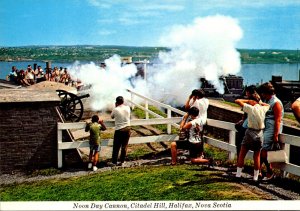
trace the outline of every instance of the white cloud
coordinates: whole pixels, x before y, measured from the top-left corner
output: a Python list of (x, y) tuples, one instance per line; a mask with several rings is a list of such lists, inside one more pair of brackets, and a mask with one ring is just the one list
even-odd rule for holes
[(133, 25), (137, 25), (147, 23), (152, 20), (148, 20), (149, 17), (159, 17), (166, 13), (174, 13), (183, 11), (185, 8), (184, 4), (181, 3), (186, 1), (170, 0), (161, 1), (159, 0), (154, 0), (150, 1), (144, 0), (133, 0), (129, 1), (125, 0), (87, 0), (90, 5), (99, 8), (101, 11), (102, 16), (107, 15), (112, 16), (112, 18), (108, 18), (100, 19), (97, 22), (101, 24), (110, 24), (118, 21), (121, 25), (126, 25), (124, 26)]
[(245, 7), (256, 8), (272, 6), (273, 7), (278, 7), (296, 5), (300, 5), (300, 0), (251, 0), (253, 1), (245, 0), (230, 0), (232, 1), (224, 0), (192, 0), (194, 1), (188, 0), (163, 0), (165, 1), (158, 0), (154, 0), (150, 1), (146, 0), (112, 0), (114, 1), (108, 0), (87, 0), (90, 5), (95, 6), (101, 8), (111, 8), (116, 5), (120, 5), (125, 6), (132, 9), (136, 11), (149, 11), (153, 10), (166, 11), (172, 12), (181, 11), (190, 6), (192, 2), (193, 7), (196, 7), (200, 9), (209, 9), (218, 7), (227, 8), (240, 8)]
[(276, 7), (280, 7), (294, 5), (300, 5), (300, 1), (296, 0), (275, 0), (277, 1), (271, 0), (263, 0), (265, 1), (258, 0), (252, 1), (242, 0), (240, 5), (242, 6), (251, 7), (265, 7), (269, 6)]
[[(204, 9), (210, 9), (218, 7), (223, 8), (242, 8), (244, 7), (251, 8), (272, 7), (280, 7), (294, 5), (300, 5), (300, 1), (296, 0), (275, 0), (277, 1), (271, 0), (251, 0), (253, 1), (245, 0), (234, 0), (230, 1), (226, 0), (209, 0), (211, 1), (203, 0), (199, 0), (194, 2), (194, 6), (197, 7)], [(185, 4), (188, 4), (189, 2), (188, 0), (184, 0)]]
[(112, 19), (105, 18), (107, 19), (98, 19), (97, 22), (101, 24), (110, 24), (114, 22), (114, 20)]
[(111, 5), (109, 1), (93, 0), (87, 0), (89, 4), (91, 4), (93, 6), (99, 7), (105, 9), (111, 8), (112, 5)]
[(157, 10), (168, 11), (172, 12), (175, 11), (180, 11), (184, 10), (185, 7), (182, 5), (164, 4), (166, 5), (160, 4), (150, 4), (146, 5), (141, 5), (138, 7), (135, 8), (142, 11), (159, 11)]
[(113, 30), (111, 30), (101, 29), (103, 30), (99, 30), (98, 33), (100, 35), (106, 36), (109, 35), (114, 34), (117, 32)]
[(180, 11), (184, 10), (185, 6), (179, 1), (170, 0), (168, 1), (160, 1), (154, 0), (150, 1), (144, 0), (133, 0), (129, 1), (123, 0), (112, 0), (114, 1), (106, 0), (87, 0), (90, 5), (101, 8), (105, 9), (106, 8), (112, 8), (117, 5), (120, 6), (126, 6), (127, 9), (130, 9), (136, 12), (143, 11), (154, 11), (152, 10), (159, 11), (166, 11), (173, 12)]
[(123, 25), (133, 25), (142, 24), (142, 21), (140, 20), (136, 20), (138, 19), (132, 18), (123, 17), (118, 19), (119, 23), (121, 23)]

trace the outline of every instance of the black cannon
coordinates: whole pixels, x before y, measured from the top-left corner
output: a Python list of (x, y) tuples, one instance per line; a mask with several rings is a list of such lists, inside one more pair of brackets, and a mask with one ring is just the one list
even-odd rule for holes
[(79, 122), (81, 119), (83, 115), (84, 108), (81, 99), (89, 97), (91, 95), (87, 94), (78, 96), (72, 93), (68, 92), (64, 90), (56, 90), (57, 93), (61, 100), (59, 107), (62, 114), (65, 120), (71, 122)]

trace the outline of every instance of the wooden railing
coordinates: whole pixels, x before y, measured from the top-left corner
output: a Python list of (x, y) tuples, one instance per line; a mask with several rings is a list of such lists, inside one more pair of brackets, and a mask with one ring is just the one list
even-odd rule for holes
[[(131, 100), (128, 100), (131, 104), (144, 110), (146, 114), (146, 119), (131, 119), (131, 126), (164, 124), (168, 125), (168, 134), (153, 136), (135, 137), (131, 137), (128, 144), (135, 144), (160, 142), (178, 141), (178, 134), (171, 134), (171, 127), (173, 126), (178, 128), (182, 117), (172, 117), (170, 113), (174, 112), (180, 115), (184, 115), (186, 113), (182, 111), (165, 104), (159, 102), (143, 96), (135, 92), (128, 90), (132, 94)], [(229, 156), (228, 159), (233, 160), (236, 154), (235, 137), (236, 131), (234, 123), (227, 122), (211, 119), (207, 119), (207, 125), (214, 127), (225, 129), (229, 131), (229, 143), (205, 136), (205, 141), (206, 143), (229, 152)], [(69, 149), (76, 149), (89, 146), (88, 140), (77, 141), (73, 140), (70, 142), (63, 142), (62, 137), (62, 131), (70, 129), (81, 129), (85, 128), (86, 123), (82, 122), (76, 123), (58, 123), (58, 168), (63, 167), (62, 150)], [(279, 136), (280, 142), (285, 144), (285, 149), (288, 159), (287, 163), (282, 163), (276, 166), (286, 172), (300, 176), (300, 166), (289, 163), (290, 153), (290, 145), (296, 146), (300, 147), (300, 137), (286, 134), (282, 134)], [(167, 109), (167, 119), (147, 109), (149, 104), (166, 109)], [(113, 139), (103, 139), (100, 146), (112, 147), (113, 143)], [(142, 106), (134, 102), (134, 97), (138, 97), (145, 100), (145, 106)], [(105, 125), (108, 127), (114, 127), (114, 121), (104, 121)], [(249, 151), (247, 155), (248, 159), (253, 156), (253, 152)], [(149, 114), (151, 114), (157, 118), (149, 119)]]

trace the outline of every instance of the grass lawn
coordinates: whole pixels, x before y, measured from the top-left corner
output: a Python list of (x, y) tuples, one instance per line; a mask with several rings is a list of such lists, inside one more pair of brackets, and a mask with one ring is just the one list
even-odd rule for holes
[(74, 177), (66, 179), (54, 179), (29, 183), (9, 185), (3, 185), (0, 189), (1, 197), (1, 201), (82, 201), (106, 201), (110, 200), (115, 201), (144, 200), (259, 200), (264, 199), (262, 196), (236, 183), (232, 182), (222, 175), (224, 172), (213, 171), (204, 166), (186, 165), (178, 165), (176, 166), (147, 166), (143, 167), (119, 169), (80, 177)]

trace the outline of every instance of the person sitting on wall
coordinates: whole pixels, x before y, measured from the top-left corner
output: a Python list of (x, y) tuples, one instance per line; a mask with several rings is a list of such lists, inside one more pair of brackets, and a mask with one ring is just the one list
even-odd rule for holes
[(59, 71), (60, 76), (64, 74), (64, 70), (62, 66), (61, 68), (60, 66)]
[(69, 84), (71, 81), (71, 77), (67, 69), (68, 68), (64, 68), (64, 73), (62, 76), (61, 74), (60, 81), (58, 82), (65, 83), (65, 85), (69, 85)]
[(60, 72), (58, 68), (59, 67), (54, 67), (53, 73), (54, 77), (53, 75), (54, 79), (54, 81), (57, 82), (61, 81), (60, 80), (61, 75), (60, 77)]
[(300, 96), (299, 98), (295, 100), (291, 106), (293, 112), (295, 117), (300, 124)]
[(29, 86), (31, 85), (27, 80), (25, 77), (25, 72), (24, 70), (20, 70), (17, 77), (17, 83), (20, 85), (25, 86)]
[(44, 76), (45, 81), (51, 81), (52, 72), (52, 68), (47, 68), (46, 66), (46, 74)]
[(35, 83), (34, 78), (35, 80), (34, 72), (31, 66), (32, 65), (28, 65), (27, 70), (25, 72), (25, 77), (27, 81), (30, 85), (33, 85)]
[[(189, 150), (191, 163), (196, 164), (210, 163), (209, 162), (209, 160), (202, 157), (203, 153), (203, 140), (201, 134), (202, 129), (203, 131), (203, 125), (200, 118), (198, 118), (199, 113), (199, 109), (195, 107), (191, 107), (188, 111), (184, 116), (181, 122), (180, 126), (180, 130), (187, 130), (188, 132), (188, 137), (186, 140), (173, 142), (171, 144), (171, 165), (176, 165), (177, 161), (177, 149), (182, 149)], [(191, 121), (187, 121), (190, 117)]]
[(17, 83), (17, 75), (18, 71), (16, 67), (17, 66), (12, 66), (12, 70), (11, 71), (7, 76), (7, 81), (9, 81)]
[(38, 66), (36, 70), (35, 71), (36, 83), (38, 83), (45, 80), (44, 76), (44, 72), (42, 68), (40, 67), (42, 66)]

